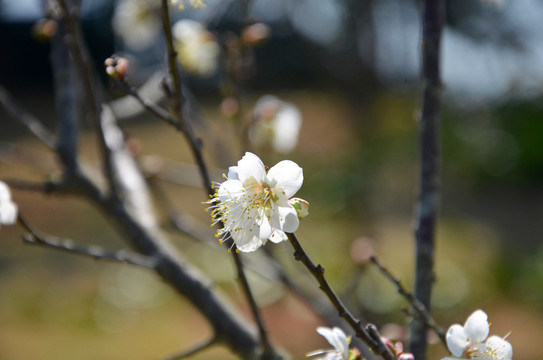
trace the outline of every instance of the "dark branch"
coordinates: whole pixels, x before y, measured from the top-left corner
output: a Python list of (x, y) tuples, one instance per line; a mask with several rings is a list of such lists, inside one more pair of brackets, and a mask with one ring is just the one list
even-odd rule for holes
[[(422, 87), (422, 107), (420, 123), (420, 159), (421, 163), (418, 207), (415, 231), (416, 245), (416, 266), (414, 296), (426, 307), (427, 311), (431, 311), (431, 296), (434, 279), (435, 230), (437, 221), (440, 194), (439, 189), (441, 158), (440, 121), (441, 105), (441, 94), (442, 88), (440, 72), (440, 48), (445, 12), (445, 0), (422, 0)], [(426, 360), (427, 340), (427, 328), (423, 321), (415, 317), (410, 325), (410, 340), (409, 349), (417, 360)]]
[(346, 320), (355, 332), (356, 336), (366, 343), (374, 352), (387, 360), (393, 360), (397, 358), (391, 351), (381, 340), (379, 336), (373, 336), (379, 332), (373, 326), (371, 333), (362, 327), (361, 321), (354, 318), (354, 317), (344, 305), (337, 295), (330, 286), (324, 275), (324, 268), (320, 265), (315, 265), (309, 257), (293, 233), (287, 233), (288, 238), (295, 251), (294, 256), (296, 260), (301, 261), (319, 283), (321, 289), (326, 295), (337, 310), (339, 316)]

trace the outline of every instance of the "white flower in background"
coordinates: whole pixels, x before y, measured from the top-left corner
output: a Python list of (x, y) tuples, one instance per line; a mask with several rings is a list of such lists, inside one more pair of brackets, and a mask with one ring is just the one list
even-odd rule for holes
[(216, 72), (219, 60), (220, 48), (213, 36), (202, 23), (188, 19), (182, 19), (175, 23), (171, 31), (177, 42), (177, 46), (178, 58), (186, 71), (192, 74), (202, 76), (211, 76)]
[(324, 355), (320, 357), (314, 359), (317, 360), (348, 360), (350, 355), (349, 352), (349, 339), (341, 329), (337, 327), (332, 328), (322, 327), (318, 327), (317, 332), (323, 336), (334, 348), (332, 349), (323, 349), (314, 351), (305, 355), (308, 357), (313, 357), (319, 355)]
[[(206, 0), (187, 0), (189, 4), (189, 6), (195, 9), (202, 8), (206, 8), (207, 6), (205, 3)], [(184, 6), (185, 2), (184, 0), (170, 0), (170, 4), (177, 6), (180, 11), (184, 10), (185, 4)]]
[(288, 153), (294, 149), (298, 141), (298, 137), (302, 122), (302, 118), (300, 110), (294, 105), (271, 95), (265, 95), (258, 100), (253, 111), (253, 121), (249, 129), (249, 139), (258, 146), (271, 145), (276, 152), (283, 153)]
[(215, 224), (222, 222), (224, 227), (218, 230), (216, 235), (221, 242), (231, 238), (239, 251), (248, 252), (254, 251), (264, 244), (268, 240), (277, 243), (287, 239), (285, 232), (293, 232), (299, 227), (299, 221), (296, 209), (286, 201), (299, 190), (303, 182), (303, 170), (295, 163), (289, 160), (283, 160), (268, 170), (256, 154), (247, 152), (236, 166), (230, 167), (227, 180), (221, 184), (214, 197), (209, 201), (211, 213)]
[(446, 340), (448, 348), (455, 357), (447, 357), (442, 360), (466, 359), (485, 360), (512, 360), (513, 350), (511, 344), (503, 338), (496, 336), (492, 336), (487, 339), (489, 332), (488, 314), (481, 310), (477, 310), (469, 316), (464, 326), (457, 324), (452, 325), (449, 329), (446, 336)]
[(152, 1), (148, 0), (123, 0), (116, 6), (113, 18), (113, 29), (116, 35), (121, 38), (125, 45), (130, 48), (137, 51), (141, 51), (146, 49), (152, 45), (159, 34), (161, 29), (161, 22), (156, 4)]
[(11, 197), (11, 193), (9, 188), (4, 182), (0, 181), (0, 224), (7, 225), (12, 225), (16, 222), (17, 218), (18, 209), (16, 204), (12, 202)]

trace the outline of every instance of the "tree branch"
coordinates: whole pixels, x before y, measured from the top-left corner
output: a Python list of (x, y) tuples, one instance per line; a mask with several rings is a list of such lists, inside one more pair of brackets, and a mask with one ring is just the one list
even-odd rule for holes
[[(197, 138), (189, 121), (184, 115), (182, 105), (183, 96), (182, 95), (181, 81), (177, 61), (177, 55), (174, 44), (170, 20), (169, 9), (167, 0), (162, 0), (162, 9), (163, 29), (166, 39), (168, 54), (168, 62), (170, 75), (173, 86), (173, 95), (171, 87), (165, 86), (167, 97), (171, 105), (171, 112), (181, 126), (176, 128), (181, 131), (189, 145), (193, 156), (197, 164), (200, 171), (204, 188), (207, 192), (208, 196), (214, 196), (214, 191), (207, 166), (203, 157), (202, 148), (202, 141)], [(250, 306), (253, 316), (258, 328), (262, 347), (262, 357), (265, 359), (272, 359), (277, 356), (268, 338), (262, 316), (246, 277), (243, 265), (236, 249), (232, 253), (240, 282), (244, 293)]]
[(338, 312), (338, 316), (346, 320), (355, 332), (356, 336), (366, 343), (375, 353), (387, 360), (393, 360), (397, 358), (391, 351), (381, 340), (377, 330), (374, 326), (370, 324), (364, 330), (360, 320), (355, 319), (330, 286), (324, 275), (324, 268), (320, 265), (315, 265), (309, 257), (293, 233), (287, 233), (288, 238), (295, 251), (294, 256), (297, 261), (301, 261), (319, 283), (321, 289), (327, 296)]
[[(442, 87), (440, 73), (440, 48), (445, 12), (445, 0), (422, 0), (422, 101), (422, 107), (420, 123), (420, 149), (421, 163), (419, 193), (419, 198), (415, 231), (416, 245), (416, 267), (414, 295), (425, 307), (427, 311), (431, 311), (431, 293), (435, 278), (434, 271), (435, 233), (440, 195), (439, 189), (441, 158), (440, 123), (441, 93)], [(426, 360), (427, 338), (427, 329), (423, 321), (414, 318), (410, 325), (410, 339), (409, 348), (417, 360)]]
[(402, 295), (407, 300), (418, 315), (424, 322), (426, 326), (432, 329), (440, 339), (443, 344), (446, 345), (445, 338), (446, 331), (439, 326), (435, 320), (422, 303), (410, 292), (401, 284), (400, 280), (391, 273), (380, 261), (375, 255), (371, 255), (370, 260), (380, 271), (384, 276), (394, 284), (397, 289), (398, 293)]
[(20, 107), (15, 100), (4, 87), (0, 86), (0, 104), (2, 107), (10, 116), (19, 121), (37, 138), (49, 149), (55, 149), (56, 140), (53, 134), (45, 127), (41, 121)]
[(49, 236), (40, 236), (19, 213), (18, 220), (23, 227), (29, 231), (29, 234), (23, 235), (23, 239), (26, 244), (43, 246), (63, 251), (68, 253), (90, 257), (96, 260), (105, 260), (130, 264), (152, 269), (156, 267), (157, 260), (151, 257), (144, 256), (124, 250), (116, 251), (108, 250), (98, 246), (85, 246), (75, 244), (73, 240)]

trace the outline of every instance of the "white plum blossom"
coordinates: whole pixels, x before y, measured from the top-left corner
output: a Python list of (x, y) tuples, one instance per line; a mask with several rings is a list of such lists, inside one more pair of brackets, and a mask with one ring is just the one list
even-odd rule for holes
[(16, 204), (12, 202), (11, 197), (11, 193), (9, 188), (4, 182), (0, 181), (0, 224), (5, 225), (13, 225), (17, 220), (18, 209)]
[(178, 58), (186, 71), (192, 74), (202, 76), (210, 76), (214, 74), (218, 68), (220, 48), (213, 36), (202, 23), (188, 19), (182, 19), (175, 23), (172, 29), (172, 33), (177, 42), (177, 46)]
[(209, 201), (211, 214), (214, 220), (214, 225), (222, 222), (223, 226), (217, 230), (217, 237), (221, 242), (231, 238), (239, 251), (246, 252), (254, 251), (265, 244), (267, 240), (277, 243), (287, 239), (285, 232), (295, 232), (299, 225), (297, 211), (288, 201), (300, 188), (303, 182), (303, 169), (291, 160), (283, 160), (268, 170), (257, 155), (247, 152), (236, 165), (229, 168), (227, 180), (220, 185), (213, 198)]
[(322, 355), (324, 355), (320, 357), (314, 359), (316, 360), (348, 360), (350, 356), (349, 351), (349, 339), (341, 329), (337, 327), (332, 328), (322, 327), (318, 327), (317, 332), (323, 336), (333, 347), (333, 349), (322, 349), (311, 352), (305, 355), (308, 357), (312, 357)]
[(464, 326), (457, 324), (452, 325), (449, 329), (446, 336), (446, 340), (448, 348), (455, 357), (446, 357), (441, 360), (447, 360), (462, 359), (467, 360), (471, 359), (478, 360), (512, 360), (513, 350), (511, 344), (503, 338), (496, 336), (492, 336), (487, 339), (489, 332), (488, 316), (483, 310), (477, 310), (469, 316)]
[(283, 153), (287, 153), (292, 151), (296, 146), (302, 122), (302, 116), (300, 110), (293, 104), (282, 100), (272, 95), (265, 95), (258, 100), (253, 111), (253, 116), (252, 123), (249, 129), (249, 139), (254, 143), (259, 146), (271, 145), (276, 152)]
[(137, 51), (142, 51), (150, 47), (155, 41), (160, 32), (161, 24), (157, 7), (151, 0), (124, 0), (116, 6), (112, 22), (114, 32), (124, 43), (128, 47)]

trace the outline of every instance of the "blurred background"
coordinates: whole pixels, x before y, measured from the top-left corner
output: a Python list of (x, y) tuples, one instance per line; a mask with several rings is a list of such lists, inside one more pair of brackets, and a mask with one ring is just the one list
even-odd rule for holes
[[(361, 238), (372, 243), (380, 259), (411, 288), (414, 266), (413, 216), (417, 193), (418, 169), (417, 120), (420, 107), (419, 55), (420, 19), (417, 0), (208, 0), (206, 9), (171, 10), (175, 20), (196, 20), (206, 31), (199, 43), (182, 40), (185, 33), (179, 29), (180, 47), (195, 44), (190, 53), (203, 41), (206, 68), (193, 71), (189, 61), (181, 59), (196, 130), (205, 143), (205, 157), (215, 170), (215, 180), (247, 150), (255, 152), (270, 166), (287, 157), (304, 168), (305, 182), (298, 195), (311, 203), (310, 216), (303, 220), (297, 234), (312, 257), (326, 268), (332, 283), (354, 310), (398, 340), (405, 339), (406, 303), (372, 265), (357, 265), (352, 259), (352, 243)], [(543, 1), (447, 1), (447, 22), (442, 45), (444, 86), (442, 196), (436, 260), (437, 280), (434, 295), (434, 316), (443, 327), (463, 322), (472, 311), (482, 307), (490, 316), (492, 334), (504, 336), (510, 331), (516, 360), (537, 360), (542, 356), (536, 342), (543, 336), (543, 127)], [(0, 360), (53, 359), (162, 359), (207, 339), (212, 332), (201, 316), (150, 272), (125, 265), (104, 263), (22, 244), (23, 228), (5, 226), (0, 229)], [(83, 1), (83, 30), (105, 92), (153, 185), (159, 216), (175, 244), (219, 285), (249, 317), (225, 249), (207, 246), (175, 230), (166, 214), (173, 209), (183, 212), (191, 225), (213, 238), (201, 201), (206, 199), (182, 136), (128, 102), (103, 71), (103, 61), (115, 52), (130, 60), (128, 80), (136, 86), (149, 86), (144, 94), (161, 102), (156, 73), (164, 70), (165, 45), (161, 35), (158, 1)], [(0, 84), (53, 131), (57, 124), (47, 32), (51, 24), (43, 20), (45, 10), (40, 0), (1, 0), (0, 13)], [(24, 216), (42, 232), (114, 249), (125, 247), (115, 227), (95, 208), (79, 198), (52, 196), (15, 190), (13, 196)], [(251, 274), (273, 341), (299, 359), (310, 350), (328, 346), (314, 330), (323, 321), (281, 285)], [(0, 115), (0, 179), (41, 180), (60, 171), (57, 161), (18, 123), (2, 111)], [(288, 243), (272, 246), (275, 253), (296, 280), (307, 287), (315, 284), (293, 260)], [(83, 123), (80, 148), (84, 159), (97, 169), (100, 161), (91, 124)], [(225, 349), (215, 348), (196, 355), (195, 359), (233, 358)], [(276, 146), (275, 126), (285, 126), (295, 135)], [(430, 346), (430, 359), (439, 359), (449, 353), (438, 342)], [(251, 37), (244, 37), (250, 24), (265, 25)], [(287, 116), (286, 125), (277, 125), (281, 114)]]

